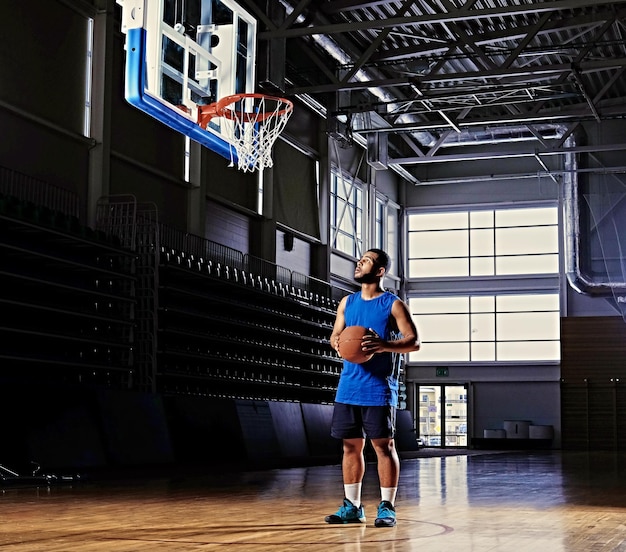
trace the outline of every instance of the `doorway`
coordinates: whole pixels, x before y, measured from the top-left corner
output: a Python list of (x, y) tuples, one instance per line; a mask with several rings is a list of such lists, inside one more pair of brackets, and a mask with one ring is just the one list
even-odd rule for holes
[(427, 447), (468, 447), (467, 400), (467, 385), (451, 384), (429, 385), (420, 383), (417, 387), (418, 405), (418, 412), (416, 417), (418, 421), (418, 432)]

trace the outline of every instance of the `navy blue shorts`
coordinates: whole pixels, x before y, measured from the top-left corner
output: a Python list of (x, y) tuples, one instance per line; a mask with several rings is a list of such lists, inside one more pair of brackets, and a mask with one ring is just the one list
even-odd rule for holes
[(358, 406), (341, 403), (335, 403), (333, 413), (331, 429), (331, 436), (338, 439), (368, 438), (370, 439), (395, 438), (396, 410), (393, 406)]

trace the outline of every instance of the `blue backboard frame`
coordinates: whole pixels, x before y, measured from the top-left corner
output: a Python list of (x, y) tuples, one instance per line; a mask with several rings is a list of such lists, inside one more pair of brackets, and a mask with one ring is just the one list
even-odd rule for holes
[[(171, 18), (171, 6), (185, 5), (185, 0), (116, 0), (122, 8), (122, 31), (126, 34), (125, 97), (130, 104), (169, 127), (210, 149), (232, 162), (237, 163), (237, 154), (225, 130), (228, 124), (217, 119), (205, 128), (198, 125), (199, 107), (233, 94), (254, 92), (255, 85), (256, 37), (256, 20), (232, 0), (198, 0), (192, 5), (201, 9), (192, 26), (178, 15), (176, 19)], [(172, 101), (164, 84), (167, 79), (176, 86), (178, 96)], [(173, 53), (179, 57), (179, 67), (172, 66), (167, 56)], [(170, 12), (166, 17), (165, 12), (169, 7)]]

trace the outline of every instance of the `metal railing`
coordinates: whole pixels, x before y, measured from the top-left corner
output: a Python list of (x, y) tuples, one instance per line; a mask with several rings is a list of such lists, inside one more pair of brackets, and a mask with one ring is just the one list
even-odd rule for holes
[(4, 167), (0, 167), (0, 193), (50, 209), (72, 217), (79, 217), (80, 209), (79, 195), (73, 192), (53, 185), (47, 182)]
[(271, 262), (223, 245), (204, 238), (160, 223), (160, 239), (161, 247), (191, 258), (209, 260), (250, 274), (255, 278), (260, 278), (262, 282), (266, 280), (278, 284), (287, 285), (311, 294), (335, 300), (339, 300), (346, 294), (346, 290), (336, 288), (327, 282), (320, 279), (297, 272)]

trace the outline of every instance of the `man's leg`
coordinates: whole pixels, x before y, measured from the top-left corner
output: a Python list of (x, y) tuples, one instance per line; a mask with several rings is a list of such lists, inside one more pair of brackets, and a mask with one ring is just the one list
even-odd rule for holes
[(400, 467), (399, 458), (395, 447), (395, 443), (394, 439), (373, 439), (372, 444), (377, 456), (377, 463), (379, 479), (381, 490), (381, 502), (379, 506), (378, 516), (374, 523), (378, 527), (390, 527), (395, 526), (396, 522), (395, 517), (395, 501), (399, 479)]
[(353, 439), (343, 439), (343, 446), (342, 471), (345, 497), (343, 506), (334, 514), (325, 517), (326, 523), (346, 523), (365, 522), (365, 514), (361, 502), (361, 488), (362, 482), (365, 472), (365, 461), (364, 456), (365, 438), (355, 438)]
[(380, 484), (381, 488), (397, 488), (399, 480), (400, 464), (396, 448), (394, 439), (373, 439), (372, 444), (377, 456), (377, 465)]
[(343, 439), (343, 446), (342, 471), (344, 484), (353, 484), (362, 482), (365, 472), (365, 463), (364, 454), (365, 438), (355, 438), (353, 439)]
[(344, 487), (344, 496), (352, 502), (357, 507), (361, 507), (361, 500), (362, 482), (365, 471), (364, 449), (365, 443), (365, 439), (356, 438), (354, 439), (343, 439), (343, 449), (342, 468)]

